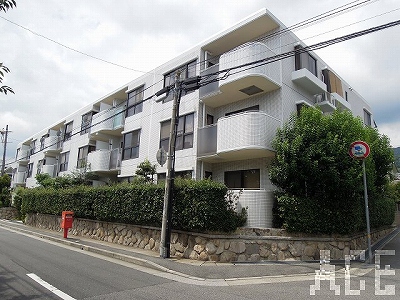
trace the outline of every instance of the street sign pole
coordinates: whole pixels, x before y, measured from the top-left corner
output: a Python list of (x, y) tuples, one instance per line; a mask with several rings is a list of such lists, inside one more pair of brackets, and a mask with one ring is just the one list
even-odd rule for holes
[(368, 198), (367, 187), (366, 174), (365, 165), (365, 161), (364, 158), (362, 162), (363, 174), (364, 191), (365, 211), (366, 215), (367, 231), (368, 254), (368, 263), (371, 263), (372, 256), (371, 241), (370, 227), (369, 212)]
[(362, 161), (363, 178), (364, 192), (365, 209), (367, 228), (367, 234), (368, 254), (368, 258), (367, 263), (371, 263), (372, 256), (371, 243), (370, 225), (369, 212), (368, 199), (367, 184), (366, 175), (365, 160), (370, 153), (370, 147), (366, 142), (362, 141), (355, 141), (350, 145), (349, 154), (352, 158), (357, 159), (361, 159)]

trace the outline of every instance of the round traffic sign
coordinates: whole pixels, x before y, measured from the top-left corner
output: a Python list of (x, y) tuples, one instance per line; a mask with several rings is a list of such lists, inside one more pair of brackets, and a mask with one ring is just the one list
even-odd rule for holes
[(359, 159), (365, 159), (370, 153), (370, 148), (368, 144), (366, 142), (362, 141), (356, 141), (350, 144), (349, 154), (352, 158)]
[(159, 149), (156, 155), (157, 162), (162, 166), (164, 165), (167, 159), (167, 153), (163, 147)]

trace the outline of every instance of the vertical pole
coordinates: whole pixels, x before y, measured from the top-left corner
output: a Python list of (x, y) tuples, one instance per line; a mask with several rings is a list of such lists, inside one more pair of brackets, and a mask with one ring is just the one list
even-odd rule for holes
[(367, 227), (367, 232), (368, 252), (368, 261), (366, 262), (370, 263), (372, 258), (371, 242), (370, 225), (369, 214), (368, 199), (367, 186), (366, 175), (365, 164), (365, 160), (364, 158), (362, 162), (363, 172), (364, 194), (365, 206), (366, 219)]
[(6, 128), (5, 133), (3, 132), (5, 131), (1, 132), (3, 134), (4, 133), (5, 135), (4, 142), (3, 158), (2, 163), (1, 172), (1, 176), (3, 176), (5, 171), (5, 166), (6, 150), (7, 143), (8, 129), (8, 125), (6, 125)]
[(161, 235), (160, 246), (160, 256), (163, 258), (170, 258), (170, 243), (172, 216), (172, 212), (174, 181), (175, 155), (175, 147), (176, 135), (179, 118), (179, 106), (181, 94), (180, 84), (179, 82), (180, 74), (178, 71), (175, 78), (175, 91), (174, 98), (173, 102), (171, 124), (170, 131), (169, 146), (169, 150), (167, 156), (167, 167), (165, 187), (164, 200)]

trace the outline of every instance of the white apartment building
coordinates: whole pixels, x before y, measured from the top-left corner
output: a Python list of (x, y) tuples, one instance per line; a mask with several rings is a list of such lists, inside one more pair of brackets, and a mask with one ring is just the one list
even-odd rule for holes
[[(272, 227), (273, 186), (269, 180), (268, 169), (274, 155), (271, 142), (280, 126), (303, 105), (317, 106), (325, 113), (330, 113), (336, 109), (346, 109), (363, 119), (366, 125), (373, 123), (371, 106), (358, 94), (315, 53), (300, 51), (305, 46), (292, 32), (280, 31), (286, 27), (268, 11), (263, 9), (228, 29), (211, 37), (188, 51), (127, 84), (27, 139), (19, 144), (13, 169), (12, 186), (33, 187), (37, 185), (35, 175), (41, 172), (56, 176), (62, 176), (86, 165), (100, 177), (94, 184), (128, 180), (134, 175), (138, 165), (146, 159), (157, 166), (158, 179), (165, 177), (166, 165), (160, 167), (155, 157), (160, 147), (168, 148), (173, 90), (155, 97), (160, 90), (173, 84), (176, 72), (181, 71), (181, 80), (195, 76), (201, 76), (201, 87), (193, 92), (182, 92), (176, 148), (176, 159), (175, 168), (177, 176), (189, 176), (194, 179), (210, 177), (216, 181), (223, 182), (231, 189), (243, 190), (238, 202), (238, 207), (248, 207), (247, 227)], [(250, 64), (260, 60), (298, 49), (297, 55), (270, 63)]]

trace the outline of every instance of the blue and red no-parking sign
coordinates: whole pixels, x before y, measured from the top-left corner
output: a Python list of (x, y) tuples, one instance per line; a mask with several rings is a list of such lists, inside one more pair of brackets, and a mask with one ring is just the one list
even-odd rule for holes
[(356, 141), (350, 144), (349, 154), (352, 158), (359, 159), (363, 159), (367, 158), (370, 153), (370, 148), (368, 144), (366, 142), (362, 141)]

